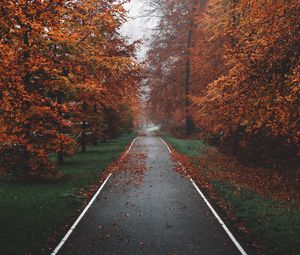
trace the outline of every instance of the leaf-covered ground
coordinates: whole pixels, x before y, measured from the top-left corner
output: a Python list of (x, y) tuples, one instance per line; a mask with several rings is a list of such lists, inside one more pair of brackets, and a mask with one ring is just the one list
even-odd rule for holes
[(184, 164), (186, 172), (182, 172), (182, 168), (175, 169), (183, 174), (192, 176), (218, 204), (224, 211), (233, 224), (237, 227), (237, 231), (247, 236), (258, 253), (275, 255), (288, 254), (294, 255), (299, 254), (300, 246), (300, 212), (299, 207), (300, 203), (299, 184), (297, 179), (290, 176), (294, 176), (294, 172), (289, 174), (278, 171), (259, 168), (252, 168), (244, 166), (236, 160), (220, 153), (215, 149), (204, 145), (201, 141), (177, 139), (170, 136), (162, 136), (177, 151), (173, 151), (173, 156)]
[(100, 179), (100, 175), (106, 167), (118, 158), (135, 134), (130, 134), (111, 141), (94, 146), (88, 146), (87, 153), (77, 153), (73, 157), (66, 159), (66, 163), (59, 170), (63, 172), (65, 176), (62, 180), (55, 182), (41, 183), (29, 182), (9, 182), (1, 179), (0, 192), (0, 248), (1, 254), (12, 254), (16, 255), (33, 254), (49, 254), (49, 250), (62, 236), (64, 231), (73, 221), (78, 215), (80, 210), (96, 188)]

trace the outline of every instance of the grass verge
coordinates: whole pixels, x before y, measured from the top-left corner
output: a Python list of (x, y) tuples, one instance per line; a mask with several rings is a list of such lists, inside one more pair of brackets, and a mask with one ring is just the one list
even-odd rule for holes
[(78, 215), (78, 211), (83, 205), (84, 201), (84, 197), (80, 195), (79, 191), (83, 189), (87, 189), (99, 180), (101, 172), (121, 154), (129, 143), (133, 138), (135, 134), (127, 134), (115, 140), (103, 143), (96, 146), (88, 146), (86, 153), (79, 152), (66, 160), (65, 164), (58, 169), (64, 173), (65, 177), (59, 181), (42, 183), (32, 182), (14, 182), (0, 181), (0, 246), (1, 254), (11, 255), (16, 255), (50, 253), (47, 246), (49, 239), (55, 233), (59, 233), (63, 227), (70, 222), (70, 220)]
[(162, 135), (162, 138), (172, 145), (173, 147), (176, 151), (189, 157), (197, 157), (201, 155), (203, 151), (204, 145), (203, 141), (199, 140), (193, 140), (189, 139), (189, 140), (182, 139), (178, 139), (168, 135)]
[[(295, 201), (280, 201), (268, 198), (258, 194), (254, 191), (249, 189), (243, 188), (238, 183), (234, 183), (224, 180), (221, 181), (211, 178), (207, 171), (214, 171), (211, 169), (200, 169), (200, 174), (211, 184), (219, 199), (225, 202), (227, 208), (234, 214), (238, 221), (244, 224), (249, 232), (249, 236), (259, 241), (266, 254), (278, 255), (285, 254), (294, 255), (299, 254), (300, 248), (300, 211), (294, 208)], [(200, 157), (205, 155), (205, 145), (200, 141), (179, 139), (163, 134), (162, 138), (172, 145), (175, 150), (189, 157), (195, 164), (195, 157)], [(217, 171), (226, 171), (226, 169), (219, 168)]]

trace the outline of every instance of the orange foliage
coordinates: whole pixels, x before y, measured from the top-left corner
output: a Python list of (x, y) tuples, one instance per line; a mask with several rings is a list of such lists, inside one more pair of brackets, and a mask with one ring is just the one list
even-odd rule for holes
[[(164, 126), (173, 126), (180, 125), (184, 122), (185, 116), (185, 90), (184, 86), (185, 78), (187, 55), (187, 38), (191, 25), (189, 21), (192, 15), (191, 11), (193, 8), (193, 1), (186, 0), (184, 1), (173, 0), (171, 1), (162, 1), (160, 7), (159, 15), (161, 15), (161, 19), (152, 37), (150, 48), (147, 55), (147, 63), (148, 67), (147, 72), (147, 84), (150, 88), (148, 104), (148, 111), (151, 117), (152, 121), (162, 124)], [(154, 0), (153, 2), (158, 2)]]
[[(135, 45), (130, 45), (116, 32), (127, 17), (123, 7), (118, 1), (98, 1), (92, 0), (71, 2), (62, 0), (52, 1), (13, 1), (9, 0), (0, 2), (1, 15), (0, 20), (0, 106), (1, 120), (5, 121), (6, 130), (0, 137), (0, 171), (19, 175), (44, 176), (55, 174), (55, 170), (48, 158), (48, 154), (56, 152), (63, 156), (74, 152), (75, 139), (81, 133), (79, 123), (87, 119), (97, 139), (103, 134), (98, 129), (104, 130), (103, 115), (103, 108), (117, 109), (124, 105), (131, 108), (138, 103), (138, 87), (140, 69), (134, 57)], [(86, 100), (93, 107), (97, 108), (98, 115), (93, 111), (89, 111), (82, 114), (81, 107)]]
[[(278, 0), (274, 1), (268, 0), (255, 1), (241, 0), (214, 0), (195, 2), (191, 0), (180, 1), (161, 1), (161, 20), (153, 37), (150, 50), (148, 54), (149, 70), (149, 107), (154, 121), (177, 126), (182, 123), (185, 115), (184, 96), (185, 62), (187, 58), (186, 52), (190, 52), (191, 67), (190, 88), (190, 98), (192, 102), (191, 112), (200, 132), (216, 138), (220, 141), (230, 141), (235, 144), (242, 144), (246, 147), (269, 144), (283, 145), (293, 149), (293, 156), (300, 147), (300, 60), (299, 56), (300, 48), (299, 14), (300, 10), (300, 3), (296, 0), (288, 1)], [(192, 38), (191, 49), (187, 48), (186, 35), (189, 21), (192, 21)]]
[[(258, 134), (263, 137), (277, 138), (283, 142), (295, 145), (299, 148), (300, 126), (299, 118), (300, 114), (300, 86), (299, 82), (300, 72), (300, 61), (299, 57), (300, 45), (299, 17), (300, 5), (299, 1), (291, 1), (287, 3), (281, 0), (273, 1), (267, 0), (252, 2), (242, 0), (235, 1), (224, 9), (223, 1), (210, 1), (211, 5), (206, 20), (202, 20), (210, 33), (212, 42), (217, 38), (217, 42), (224, 41), (221, 61), (224, 58), (226, 68), (219, 76), (205, 85), (205, 94), (201, 90), (198, 96), (193, 97), (195, 113), (194, 117), (198, 125), (206, 131), (218, 134), (224, 137), (232, 135), (238, 132), (240, 136), (250, 137)], [(202, 50), (207, 51), (205, 45)], [(200, 57), (200, 61), (206, 60)], [(221, 18), (215, 19), (216, 15)]]

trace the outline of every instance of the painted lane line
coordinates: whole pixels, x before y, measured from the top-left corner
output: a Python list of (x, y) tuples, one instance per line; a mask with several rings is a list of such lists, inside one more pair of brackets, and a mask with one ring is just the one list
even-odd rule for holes
[(127, 154), (128, 154), (132, 147), (134, 143), (139, 137), (138, 135), (132, 142), (128, 149), (121, 158), (121, 162)]
[(66, 234), (58, 245), (55, 249), (51, 254), (52, 255), (56, 255), (61, 248), (67, 240), (75, 228), (83, 217), (94, 201), (99, 194), (110, 177), (111, 177), (112, 173), (110, 173), (93, 197), (85, 208), (77, 219)]
[(166, 146), (169, 152), (172, 153), (172, 151), (167, 143), (160, 137), (158, 137)]
[[(95, 200), (109, 179), (111, 177), (112, 173), (110, 173), (97, 191), (93, 197), (85, 208), (73, 224), (65, 235), (62, 239), (60, 243), (59, 243), (51, 254), (52, 255), (56, 255), (60, 250), (78, 224), (84, 216)], [(136, 137), (132, 142), (130, 146), (123, 156), (122, 155), (121, 161), (126, 156), (132, 147), (134, 143), (139, 137)]]
[[(234, 244), (242, 255), (247, 255), (246, 251), (244, 250), (240, 244), (233, 235), (219, 215), (217, 213), (209, 202), (208, 200), (197, 185), (191, 177), (190, 179), (189, 179), (197, 191), (208, 207), (212, 212), (215, 217), (218, 221)], [(171, 154), (171, 150), (167, 143), (161, 138), (159, 137), (160, 140), (165, 144)], [(183, 168), (184, 168), (181, 162), (179, 161), (177, 161), (179, 165)]]
[(214, 209), (196, 184), (193, 179), (190, 178), (190, 180), (200, 195), (214, 215), (215, 217), (223, 228), (232, 241), (235, 245), (242, 255), (248, 255), (236, 239), (223, 221)]

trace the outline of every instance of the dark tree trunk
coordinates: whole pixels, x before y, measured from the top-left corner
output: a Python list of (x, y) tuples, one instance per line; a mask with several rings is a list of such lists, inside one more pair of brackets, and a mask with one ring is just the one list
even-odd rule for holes
[(92, 140), (92, 143), (95, 147), (98, 143), (98, 140), (96, 136), (94, 136)]
[(84, 131), (83, 131), (81, 135), (80, 143), (81, 145), (81, 150), (84, 154), (86, 151), (86, 135)]
[[(29, 32), (29, 27), (24, 27), (22, 23), (20, 22), (21, 28), (25, 28), (25, 32), (23, 34), (23, 42), (26, 48), (24, 52), (23, 53), (23, 60), (26, 65), (29, 62), (30, 58), (30, 51)], [(23, 164), (23, 174), (28, 174), (26, 173), (32, 169), (29, 169), (28, 164), (30, 160), (30, 154), (25, 145), (21, 147), (23, 147), (23, 152), (22, 154), (24, 163)], [(23, 82), (25, 87), (25, 89), (30, 90), (30, 85), (31, 73), (27, 70), (23, 78)], [(29, 121), (28, 124), (24, 124), (24, 132), (27, 138), (31, 138), (31, 125)]]
[[(81, 148), (81, 152), (85, 153), (86, 151), (86, 133), (85, 131), (88, 125), (88, 124), (85, 119), (82, 123), (82, 130), (80, 140)], [(87, 113), (88, 111), (88, 105), (84, 100), (81, 107), (82, 107), (82, 109), (83, 113)]]
[(57, 158), (58, 162), (60, 165), (64, 163), (64, 160), (63, 153), (59, 152), (57, 154)]
[[(62, 149), (62, 144), (60, 144), (60, 148), (61, 148), (59, 152), (57, 154), (58, 163), (61, 164), (65, 163), (64, 162), (64, 157)], [(59, 105), (62, 104), (63, 96), (63, 94), (59, 92), (58, 91), (57, 98), (57, 102)], [(59, 114), (62, 115), (61, 109), (60, 111), (59, 109)]]
[[(98, 127), (95, 127), (94, 133), (92, 139), (92, 143), (95, 147), (98, 143), (98, 139), (97, 135)], [(97, 114), (97, 106), (98, 105), (94, 104), (93, 109), (94, 114)]]
[(185, 92), (185, 107), (186, 127), (186, 134), (187, 136), (191, 135), (194, 129), (194, 126), (191, 114), (190, 113), (190, 98), (189, 100), (190, 92), (190, 69), (191, 65), (190, 56), (190, 49), (192, 41), (192, 28), (193, 24), (192, 19), (189, 20), (190, 26), (190, 28), (188, 32), (186, 48), (186, 53), (185, 76), (184, 86)]

